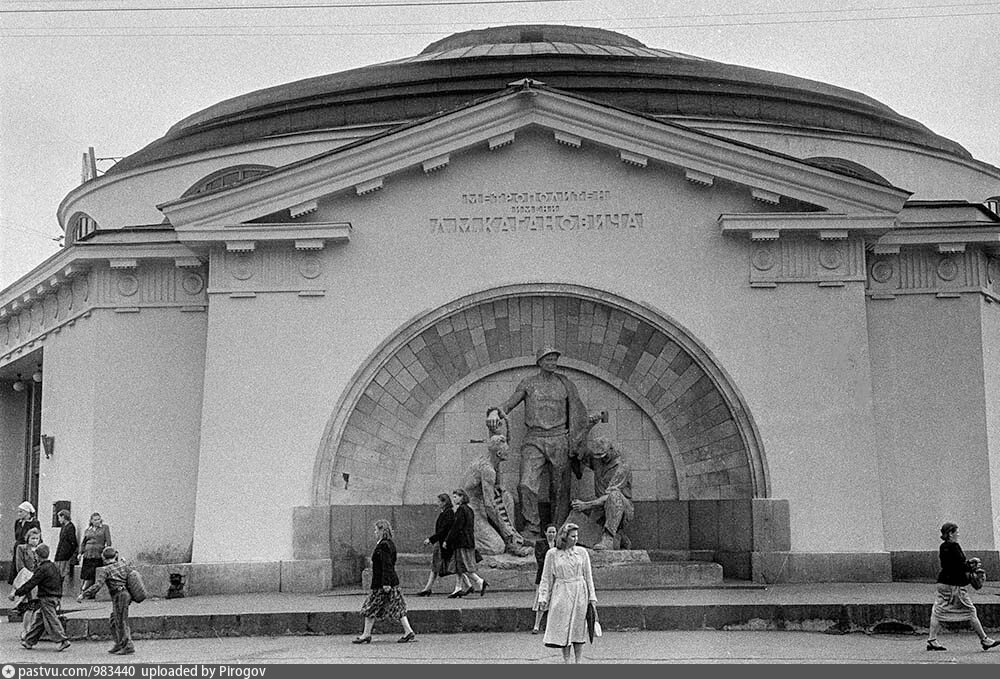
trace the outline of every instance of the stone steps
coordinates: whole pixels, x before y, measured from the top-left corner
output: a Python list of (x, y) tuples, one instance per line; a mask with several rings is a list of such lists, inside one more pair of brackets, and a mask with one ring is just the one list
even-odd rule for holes
[[(700, 587), (721, 586), (723, 582), (723, 570), (721, 565), (707, 560), (691, 560), (691, 556), (702, 557), (706, 554), (681, 551), (661, 551), (650, 554), (644, 550), (618, 550), (603, 552), (591, 552), (594, 586), (599, 590), (634, 590), (682, 587)], [(507, 555), (494, 557), (487, 556), (479, 565), (478, 574), (488, 581), (490, 591), (531, 591), (535, 589), (536, 566), (533, 556), (520, 558)], [(396, 569), (402, 591), (411, 593), (423, 588), (426, 583), (431, 565), (431, 556), (427, 554), (398, 554)], [(454, 578), (446, 575), (444, 583), (435, 584), (435, 590), (442, 591), (453, 586)], [(362, 588), (369, 589), (371, 581), (371, 570), (369, 566), (362, 573)]]

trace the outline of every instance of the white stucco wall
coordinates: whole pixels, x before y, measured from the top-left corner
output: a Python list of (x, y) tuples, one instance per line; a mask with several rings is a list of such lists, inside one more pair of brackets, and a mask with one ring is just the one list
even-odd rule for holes
[(43, 384), (43, 431), (56, 436), (56, 452), (51, 460), (42, 459), (41, 504), (51, 516), (51, 503), (58, 499), (72, 500), (74, 521), (81, 531), (96, 510), (111, 527), (114, 545), (130, 558), (156, 562), (187, 561), (193, 534), (206, 313), (182, 313), (178, 308), (145, 309), (137, 313), (119, 313), (111, 309), (98, 309), (47, 341), (45, 352), (46, 373), (57, 377)]
[[(976, 294), (954, 299), (940, 299), (932, 295), (901, 295), (891, 300), (873, 300), (869, 307), (874, 385), (880, 429), (876, 439), (886, 524), (886, 542), (890, 550), (935, 550), (939, 544), (939, 528), (946, 520), (960, 524), (965, 549), (995, 549), (991, 492), (991, 462), (986, 458), (987, 418), (984, 403), (984, 372), (982, 344), (985, 329), (980, 326), (980, 300)], [(992, 390), (996, 388), (994, 368), (989, 369)]]
[(981, 304), (983, 355), (983, 372), (985, 384), (984, 398), (986, 413), (986, 430), (989, 455), (988, 465), (990, 482), (992, 515), (990, 525), (992, 529), (994, 550), (1000, 543), (1000, 305), (994, 302), (988, 302), (984, 299)]
[[(812, 283), (762, 290), (748, 287), (747, 240), (722, 236), (717, 221), (719, 213), (760, 211), (745, 188), (718, 183), (709, 189), (686, 182), (679, 171), (655, 167), (641, 169), (621, 164), (612, 150), (560, 147), (549, 135), (520, 133), (512, 146), (453, 155), (447, 169), (428, 175), (418, 172), (390, 177), (380, 192), (327, 199), (309, 219), (353, 223), (351, 242), (322, 250), (323, 273), (307, 286), (325, 289), (326, 296), (303, 298), (293, 293), (261, 293), (252, 299), (228, 297), (228, 289), (254, 289), (253, 279), (243, 284), (219, 269), (213, 270), (194, 555), (196, 561), (290, 558), (291, 507), (310, 503), (313, 467), (322, 431), (352, 376), (381, 342), (418, 314), (474, 292), (519, 282), (568, 283), (589, 286), (649, 305), (677, 320), (711, 351), (745, 397), (766, 447), (774, 497), (790, 499), (793, 549), (803, 551), (883, 551), (875, 456), (870, 367), (862, 283), (823, 289)], [(601, 210), (644, 213), (642, 229), (563, 232), (433, 234), (430, 219), (469, 213), (460, 197), (469, 192), (610, 189), (612, 197)], [(581, 204), (581, 213), (599, 207)], [(241, 541), (230, 539), (237, 526)]]

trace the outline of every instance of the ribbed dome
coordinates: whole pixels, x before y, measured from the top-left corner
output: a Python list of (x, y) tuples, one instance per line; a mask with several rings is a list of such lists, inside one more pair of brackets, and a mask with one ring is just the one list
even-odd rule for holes
[(115, 165), (109, 172), (120, 172), (169, 158), (279, 135), (342, 127), (403, 123), (457, 107), (502, 89), (514, 80), (529, 77), (553, 87), (640, 113), (683, 122), (685, 118), (785, 125), (861, 135), (929, 147), (962, 158), (972, 157), (964, 148), (863, 94), (798, 77), (712, 61), (680, 53), (650, 48), (629, 37), (603, 29), (546, 25), (514, 25), (459, 33), (433, 43), (416, 56), (267, 88), (221, 102), (178, 122), (161, 138)]

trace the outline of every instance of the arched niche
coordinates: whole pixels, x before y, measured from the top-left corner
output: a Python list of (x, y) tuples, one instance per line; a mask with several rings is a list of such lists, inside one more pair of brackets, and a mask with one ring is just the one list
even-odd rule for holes
[[(609, 293), (580, 286), (557, 284), (508, 286), (473, 294), (413, 319), (383, 343), (357, 372), (331, 414), (319, 447), (314, 468), (313, 504), (402, 504), (413, 473), (427, 473), (413, 466), (414, 456), (439, 413), (475, 385), (512, 371), (531, 369), (537, 347), (553, 344), (563, 352), (560, 365), (619, 392), (650, 424), (665, 447), (675, 481), (669, 497), (656, 496), (649, 499), (728, 499), (769, 496), (766, 464), (757, 431), (739, 393), (717, 361), (689, 332), (664, 314)], [(471, 455), (458, 427), (454, 460), (459, 465)], [(463, 405), (470, 427), (474, 427), (476, 407), (483, 419), (488, 403)]]

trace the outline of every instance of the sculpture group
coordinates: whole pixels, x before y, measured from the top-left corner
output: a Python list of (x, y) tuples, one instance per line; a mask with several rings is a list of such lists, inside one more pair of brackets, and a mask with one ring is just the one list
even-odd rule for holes
[[(628, 549), (631, 543), (624, 532), (634, 517), (630, 467), (621, 452), (605, 437), (589, 438), (590, 431), (597, 422), (607, 422), (607, 414), (588, 415), (574, 382), (556, 370), (560, 351), (546, 346), (535, 355), (539, 371), (525, 378), (516, 386), (512, 395), (500, 405), (487, 408), (487, 426), (491, 433), (485, 452), (467, 470), (463, 483), (475, 515), (476, 548), (483, 554), (494, 555), (506, 552), (518, 556), (527, 556), (532, 550), (526, 543), (542, 539), (538, 499), (544, 472), (548, 470), (551, 486), (552, 523), (563, 525), (572, 510), (575, 523), (587, 522), (599, 536), (590, 546), (597, 550)], [(498, 465), (509, 455), (508, 439), (501, 426), (522, 402), (524, 406), (525, 435), (520, 444), (520, 479), (518, 487), (525, 530), (523, 535), (514, 528), (514, 495), (497, 484)], [(593, 471), (595, 497), (591, 500), (571, 499), (571, 473), (581, 479), (585, 466)]]

